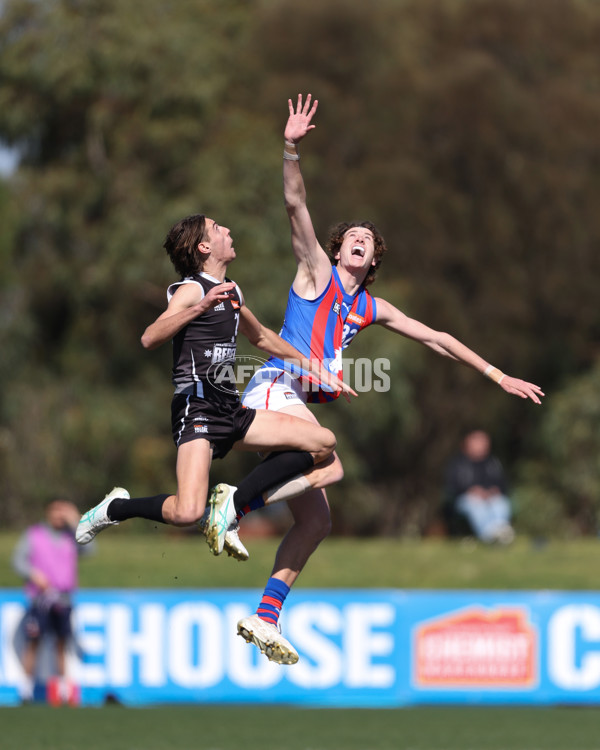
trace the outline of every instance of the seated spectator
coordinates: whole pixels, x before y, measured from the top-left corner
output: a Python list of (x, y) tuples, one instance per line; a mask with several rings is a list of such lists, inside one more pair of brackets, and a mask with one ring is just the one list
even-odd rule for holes
[(515, 534), (510, 522), (512, 513), (511, 503), (507, 495), (507, 484), (505, 474), (501, 463), (491, 452), (491, 443), (489, 435), (484, 430), (476, 429), (466, 434), (461, 445), (461, 452), (450, 461), (446, 470), (445, 485), (445, 513), (449, 534), (455, 536), (464, 533), (471, 533), (485, 543), (493, 543), (510, 544), (514, 539)]

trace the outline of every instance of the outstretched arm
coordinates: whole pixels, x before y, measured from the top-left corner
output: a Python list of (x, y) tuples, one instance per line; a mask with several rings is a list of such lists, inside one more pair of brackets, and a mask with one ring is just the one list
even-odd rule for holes
[(385, 300), (376, 298), (377, 318), (375, 322), (390, 330), (424, 344), (439, 354), (453, 359), (473, 368), (498, 383), (502, 389), (508, 393), (524, 398), (528, 398), (537, 404), (541, 403), (539, 396), (545, 395), (539, 386), (527, 382), (504, 374), (462, 343), (449, 334), (432, 329), (416, 320), (410, 318)]
[(325, 252), (318, 242), (306, 202), (306, 190), (301, 172), (298, 145), (309, 131), (316, 127), (311, 121), (318, 107), (318, 100), (312, 101), (312, 95), (308, 94), (304, 103), (302, 95), (298, 95), (296, 107), (288, 100), (289, 115), (284, 134), (285, 139), (283, 169), (284, 200), (290, 223), (292, 247), (298, 267), (293, 287), (297, 294), (305, 298), (314, 299), (324, 290), (331, 276), (331, 264)]
[(240, 310), (240, 319), (239, 332), (248, 338), (253, 345), (262, 350), (310, 373), (318, 379), (321, 383), (326, 385), (335, 393), (340, 393), (350, 402), (350, 395), (357, 397), (357, 393), (349, 386), (329, 371), (317, 360), (307, 359), (296, 349), (272, 330), (264, 326), (248, 308), (245, 304)]
[(147, 349), (154, 349), (171, 340), (185, 326), (197, 317), (229, 297), (231, 292), (236, 286), (234, 282), (226, 282), (214, 287), (205, 295), (201, 286), (195, 283), (188, 283), (180, 285), (171, 298), (167, 308), (154, 322), (147, 327), (141, 338), (142, 345)]

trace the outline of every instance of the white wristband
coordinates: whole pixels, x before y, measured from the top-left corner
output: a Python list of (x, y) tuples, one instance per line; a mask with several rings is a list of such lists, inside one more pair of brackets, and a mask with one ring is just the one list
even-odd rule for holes
[(296, 161), (300, 159), (300, 156), (298, 151), (297, 144), (284, 140), (284, 147), (283, 158), (287, 160), (292, 160)]

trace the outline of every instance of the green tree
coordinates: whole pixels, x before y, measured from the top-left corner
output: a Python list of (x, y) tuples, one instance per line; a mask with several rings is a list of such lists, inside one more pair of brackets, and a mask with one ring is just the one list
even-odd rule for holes
[[(382, 228), (392, 249), (382, 268), (381, 279), (394, 280), (388, 297), (417, 318), (452, 333), (504, 370), (541, 384), (551, 396), (569, 374), (583, 371), (593, 363), (599, 320), (594, 292), (600, 255), (595, 251), (599, 217), (595, 207), (599, 191), (597, 133), (600, 113), (595, 94), (598, 71), (593, 39), (600, 26), (600, 9), (595, 3), (562, 1), (540, 4), (489, 0), (421, 1), (351, 7), (343, 2), (307, 2), (295, 19), (293, 40), (284, 31), (294, 3), (281, 3), (265, 17), (261, 28), (262, 54), (254, 70), (272, 68), (268, 94), (274, 101), (290, 94), (293, 84), (321, 99), (316, 129), (303, 151), (311, 208), (322, 237), (329, 223), (342, 218), (370, 217)], [(377, 449), (344, 452), (346, 466), (371, 480), (357, 490), (383, 498), (378, 531), (426, 527), (436, 509), (443, 462), (454, 450), (463, 427), (476, 422), (489, 429), (509, 470), (535, 449), (541, 411), (501, 393), (477, 376), (407, 346), (401, 349), (411, 366), (396, 365), (394, 383), (411, 401), (409, 412), (419, 416), (405, 424), (406, 399), (393, 419), (377, 393), (366, 399), (370, 414), (365, 441)], [(357, 434), (353, 409), (336, 433)], [(389, 333), (378, 351), (401, 351)]]
[[(83, 499), (118, 478), (138, 477), (145, 489), (149, 483), (131, 462), (144, 452), (137, 443), (155, 435), (169, 441), (166, 411), (155, 407), (166, 386), (168, 351), (142, 361), (139, 337), (145, 325), (165, 303), (164, 283), (174, 277), (160, 244), (171, 221), (196, 209), (200, 200), (211, 212), (223, 197), (212, 193), (223, 189), (213, 177), (218, 171), (224, 100), (236, 50), (249, 11), (243, 2), (193, 2), (172, 7), (161, 2), (75, 2), (60, 0), (41, 3), (18, 0), (6, 3), (0, 22), (0, 135), (22, 153), (20, 167), (9, 183), (13, 202), (20, 207), (10, 253), (2, 250), (5, 290), (14, 308), (6, 330), (12, 355), (7, 387), (2, 389), (0, 411), (7, 438), (3, 446), (6, 487), (5, 520), (20, 520), (28, 501), (36, 501), (58, 487)], [(165, 368), (160, 381), (153, 368)]]
[[(511, 0), (384, 0), (374, 5), (315, 0), (198, 0), (173, 4), (136, 0), (6, 0), (0, 19), (0, 139), (19, 148), (23, 158), (0, 200), (0, 217), (9, 216), (0, 243), (3, 342), (0, 460), (6, 486), (0, 521), (17, 523), (58, 484), (84, 505), (116, 481), (142, 493), (169, 488), (173, 458), (168, 421), (168, 348), (142, 356), (138, 336), (165, 304), (164, 290), (174, 275), (160, 245), (168, 227), (183, 215), (200, 210), (231, 226), (240, 262), (231, 268), (253, 310), (277, 330), (294, 269), (281, 193), (281, 136), (288, 98), (309, 91), (321, 100), (316, 127), (301, 154), (317, 234), (324, 239), (329, 225), (344, 218), (370, 218), (382, 228), (390, 249), (374, 291), (435, 328), (448, 330), (501, 368), (542, 385), (550, 394), (594, 365), (599, 329), (595, 285), (599, 270), (598, 159), (597, 49), (600, 8), (593, 0), (550, 0), (542, 4)], [(336, 430), (347, 479), (331, 491), (338, 532), (419, 533), (433, 520), (439, 500), (442, 468), (464, 426), (478, 421), (492, 433), (498, 453), (515, 476), (521, 461), (545, 462), (546, 449), (537, 438), (544, 410), (511, 398), (482, 378), (388, 332), (368, 330), (347, 352), (350, 357), (390, 357), (392, 391), (364, 394), (351, 406), (340, 403), (319, 410), (320, 418)], [(235, 476), (253, 459), (232, 457), (214, 468), (219, 479)]]
[(555, 394), (544, 416), (539, 435), (543, 458), (526, 462), (521, 468), (519, 507), (520, 524), (527, 531), (541, 535), (559, 535), (568, 536), (599, 533), (600, 523), (600, 359), (585, 375), (574, 377), (566, 383), (565, 387)]

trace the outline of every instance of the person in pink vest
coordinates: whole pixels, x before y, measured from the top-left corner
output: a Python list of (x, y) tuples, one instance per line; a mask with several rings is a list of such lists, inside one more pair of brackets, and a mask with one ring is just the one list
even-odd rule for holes
[(81, 514), (75, 505), (62, 499), (55, 499), (48, 503), (45, 510), (45, 520), (27, 528), (19, 540), (13, 556), (13, 566), (17, 573), (25, 579), (25, 590), (29, 603), (24, 622), (25, 646), (22, 659), (25, 677), (20, 689), (22, 701), (28, 701), (33, 699), (39, 644), (44, 636), (53, 634), (56, 646), (56, 669), (61, 702), (66, 702), (70, 696), (70, 688), (66, 679), (65, 658), (66, 648), (71, 635), (72, 593), (76, 590), (78, 582), (78, 557), (84, 550), (75, 542), (75, 531)]

